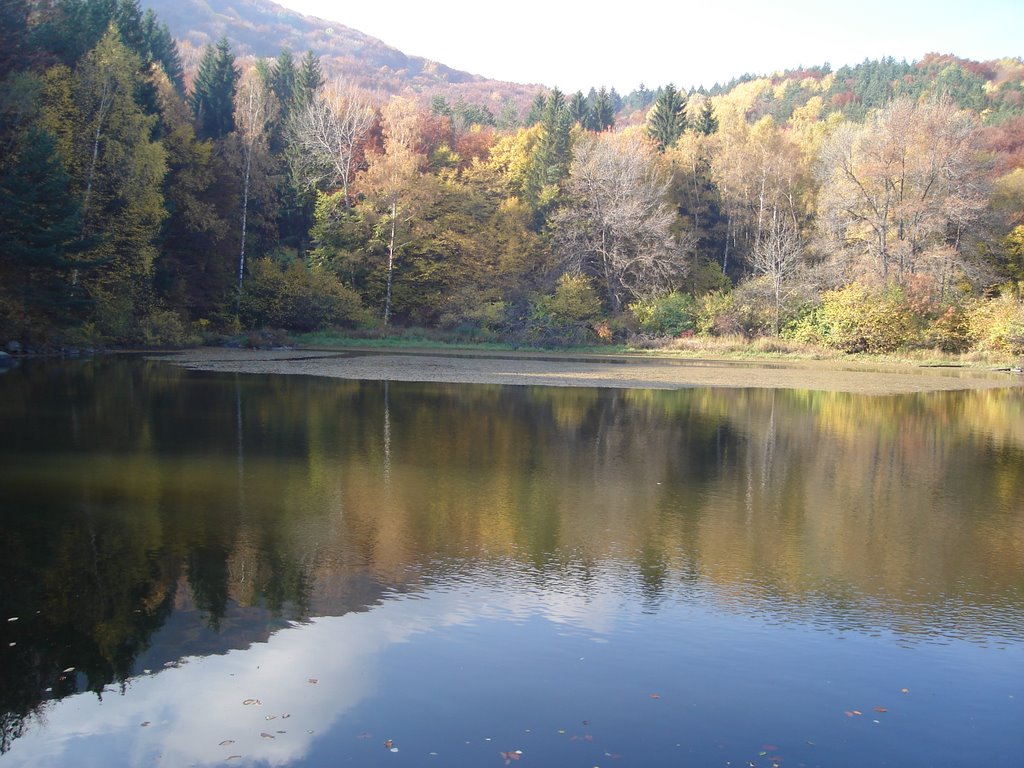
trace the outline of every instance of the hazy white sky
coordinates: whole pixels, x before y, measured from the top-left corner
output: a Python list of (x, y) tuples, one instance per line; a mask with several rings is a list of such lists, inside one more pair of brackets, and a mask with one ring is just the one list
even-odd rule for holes
[(607, 84), (626, 94), (642, 82), (652, 88), (670, 82), (683, 87), (715, 84), (749, 72), (758, 74), (828, 62), (836, 67), (886, 55), (914, 61), (932, 50), (981, 60), (1023, 55), (1024, 0), (857, 0), (843, 3), (820, 0), (705, 0), (701, 2), (567, 2), (563, 0), (391, 0), (387, 2), (340, 3), (336, 0), (276, 0), (289, 8), (355, 28), (411, 55), (421, 56), (473, 73), (521, 83), (538, 83), (571, 91)]

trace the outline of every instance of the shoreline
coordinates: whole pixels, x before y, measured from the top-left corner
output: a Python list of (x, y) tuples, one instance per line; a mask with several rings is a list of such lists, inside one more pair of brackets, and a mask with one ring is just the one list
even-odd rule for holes
[(516, 353), (463, 350), (442, 353), (435, 350), (327, 349), (247, 350), (223, 348), (201, 348), (147, 357), (192, 370), (233, 373), (305, 375), (356, 380), (540, 386), (660, 389), (706, 387), (790, 389), (877, 395), (891, 395), (938, 391), (1024, 388), (1024, 377), (1007, 372), (970, 369), (917, 367), (835, 361), (788, 360), (747, 362), (730, 359), (610, 356), (549, 353)]

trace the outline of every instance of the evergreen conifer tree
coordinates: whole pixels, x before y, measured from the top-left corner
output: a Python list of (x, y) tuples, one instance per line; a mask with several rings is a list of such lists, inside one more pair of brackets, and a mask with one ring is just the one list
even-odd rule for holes
[(198, 128), (199, 135), (203, 138), (222, 138), (235, 130), (234, 101), (240, 72), (235, 64), (235, 58), (226, 37), (222, 37), (215, 46), (208, 46), (200, 63), (190, 101)]
[(685, 111), (687, 98), (685, 94), (675, 89), (674, 85), (670, 83), (661, 93), (648, 116), (647, 132), (657, 142), (658, 150), (664, 152), (666, 148), (673, 146), (684, 132), (686, 125), (686, 116)]
[(300, 64), (295, 77), (294, 101), (295, 105), (306, 105), (320, 90), (324, 84), (324, 79), (321, 68), (319, 57), (314, 54), (312, 50), (307, 50)]

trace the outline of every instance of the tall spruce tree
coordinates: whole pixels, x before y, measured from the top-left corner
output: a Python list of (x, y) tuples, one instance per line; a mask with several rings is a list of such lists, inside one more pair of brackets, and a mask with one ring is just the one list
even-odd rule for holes
[(671, 83), (664, 88), (648, 116), (647, 132), (657, 142), (658, 150), (663, 152), (667, 148), (673, 146), (684, 132), (686, 127), (686, 116), (685, 111), (687, 100), (686, 94), (679, 91)]
[(199, 135), (203, 138), (219, 139), (235, 131), (234, 110), (235, 97), (240, 73), (235, 63), (235, 58), (226, 37), (222, 37), (215, 46), (208, 46), (201, 60), (190, 101), (198, 128)]
[(703, 135), (710, 135), (714, 133), (718, 130), (718, 120), (714, 113), (710, 98), (705, 97), (702, 107), (693, 125), (693, 129), (695, 133)]
[(148, 9), (142, 19), (143, 36), (148, 53), (148, 60), (159, 64), (179, 95), (185, 96), (185, 84), (183, 67), (177, 46), (166, 24), (160, 21), (152, 9)]
[(298, 68), (295, 78), (294, 96), (293, 101), (296, 106), (305, 106), (318, 94), (324, 84), (324, 80), (319, 57), (314, 54), (312, 50), (307, 50)]
[(592, 103), (589, 111), (587, 127), (591, 130), (597, 132), (602, 132), (608, 130), (614, 126), (615, 118), (615, 110), (609, 93), (603, 86), (597, 93)]
[(568, 105), (569, 117), (574, 124), (578, 123), (585, 126), (588, 120), (588, 107), (587, 100), (582, 91), (577, 91), (571, 98)]
[(65, 170), (53, 136), (37, 128), (30, 128), (22, 138), (17, 159), (0, 178), (0, 230), (5, 234), (0, 240), (0, 279), (7, 293), (17, 300), (28, 322), (67, 320), (83, 294), (72, 290), (71, 275), (76, 262), (67, 257), (82, 247), (79, 202), (71, 193), (71, 180)]

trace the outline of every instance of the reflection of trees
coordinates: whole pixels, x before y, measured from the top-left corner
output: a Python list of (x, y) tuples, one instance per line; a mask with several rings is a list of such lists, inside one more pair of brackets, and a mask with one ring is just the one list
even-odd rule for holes
[(1019, 632), (1020, 596), (1024, 588), (1021, 499), (1024, 495), (1024, 428), (1014, 390), (872, 398), (815, 392), (698, 389), (673, 392), (406, 384), (188, 373), (168, 366), (114, 360), (69, 366), (28, 366), (4, 376), (0, 416), (6, 438), (0, 468), (5, 536), (0, 539), (0, 618), (20, 617), (4, 627), (0, 676), (5, 747), (44, 698), (126, 681), (144, 663), (156, 668), (179, 652), (159, 638), (173, 609), (194, 622), (177, 633), (204, 633), (206, 653), (265, 639), (276, 619), (364, 610), (381, 600), (384, 589), (410, 590), (468, 572), (481, 560), (522, 570), (538, 591), (569, 579), (581, 590), (596, 589), (594, 575), (613, 568), (647, 611), (700, 590), (725, 610), (769, 613), (833, 627), (885, 626), (899, 632)]

